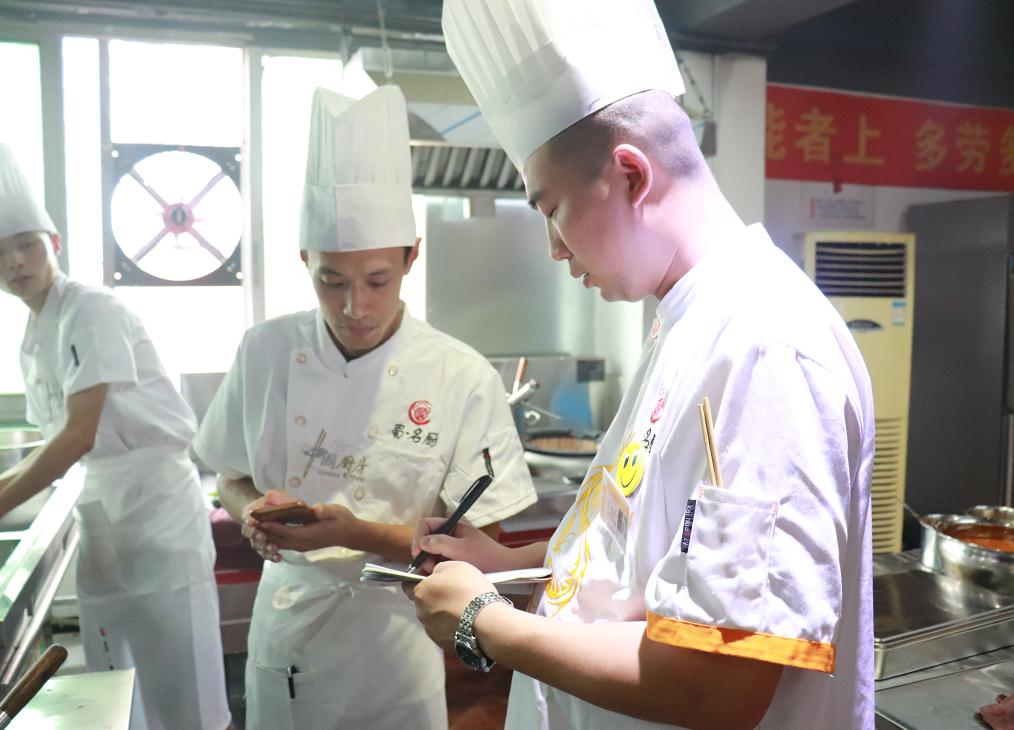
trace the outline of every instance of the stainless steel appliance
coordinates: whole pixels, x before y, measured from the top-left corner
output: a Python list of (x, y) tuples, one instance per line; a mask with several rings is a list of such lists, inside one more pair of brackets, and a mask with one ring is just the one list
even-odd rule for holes
[(958, 513), (971, 504), (1011, 504), (1014, 467), (1014, 370), (1012, 366), (1014, 301), (1014, 197), (1004, 196), (909, 207), (905, 229), (914, 233), (917, 241), (915, 306), (906, 500), (920, 513)]

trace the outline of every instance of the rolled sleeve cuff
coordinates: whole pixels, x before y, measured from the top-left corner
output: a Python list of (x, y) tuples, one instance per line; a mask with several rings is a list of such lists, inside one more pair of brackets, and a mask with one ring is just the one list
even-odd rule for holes
[(651, 640), (677, 647), (768, 662), (785, 666), (827, 673), (834, 672), (836, 651), (834, 644), (762, 633), (739, 629), (714, 626), (684, 621), (648, 612), (647, 617), (647, 636)]

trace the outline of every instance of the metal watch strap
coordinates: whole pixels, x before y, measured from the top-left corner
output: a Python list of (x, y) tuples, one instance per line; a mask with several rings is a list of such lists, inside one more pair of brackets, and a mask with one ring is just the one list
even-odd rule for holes
[(456, 633), (474, 638), (474, 622), (480, 610), (491, 603), (500, 602), (513, 606), (511, 601), (495, 591), (490, 591), (481, 594), (472, 599), (466, 607), (461, 616)]

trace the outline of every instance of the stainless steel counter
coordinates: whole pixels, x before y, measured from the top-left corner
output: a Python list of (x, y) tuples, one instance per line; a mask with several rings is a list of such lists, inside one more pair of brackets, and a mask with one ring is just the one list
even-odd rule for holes
[(84, 469), (79, 465), (72, 468), (63, 479), (28, 503), (28, 509), (15, 510), (0, 521), (0, 663), (0, 683), (10, 683), (23, 667), (28, 651), (47, 619), (50, 604), (77, 545), (78, 535), (73, 509), (83, 487)]
[[(997, 695), (1014, 693), (1014, 646), (976, 652), (976, 634), (972, 630), (957, 633), (941, 631), (941, 637), (926, 637), (920, 658), (923, 667), (934, 654), (934, 645), (944, 646), (945, 642), (966, 641), (969, 645), (964, 647), (971, 656), (880, 680), (875, 683), (876, 727), (886, 730), (946, 730), (981, 727), (974, 718), (979, 707), (994, 702)], [(954, 610), (953, 602), (943, 601), (947, 605), (921, 606), (917, 602), (904, 610), (898, 611), (905, 589), (912, 594), (905, 599), (914, 600), (915, 592), (905, 588), (895, 595), (899, 605), (878, 605), (877, 600), (884, 601), (885, 594), (875, 595), (875, 613), (881, 624), (878, 639), (891, 636), (890, 629), (885, 632), (884, 619), (903, 615), (912, 620), (936, 609), (946, 608), (948, 617)], [(918, 550), (874, 557), (874, 576), (913, 576), (905, 572), (919, 567)], [(1005, 643), (1014, 644), (1014, 633), (1009, 633), (1009, 641), (993, 642), (992, 647)], [(963, 608), (968, 597), (962, 592), (962, 602), (958, 608)], [(972, 592), (980, 590), (976, 585), (968, 584)], [(996, 599), (1003, 598), (990, 593)]]
[(15, 718), (8, 730), (128, 730), (134, 690), (134, 669), (53, 677)]
[[(536, 503), (519, 513), (501, 522), (503, 533), (501, 541), (509, 545), (516, 545), (549, 538), (573, 503), (578, 493), (579, 485), (559, 480), (549, 480), (536, 477), (533, 481), (539, 498)], [(512, 536), (523, 536), (513, 540)]]

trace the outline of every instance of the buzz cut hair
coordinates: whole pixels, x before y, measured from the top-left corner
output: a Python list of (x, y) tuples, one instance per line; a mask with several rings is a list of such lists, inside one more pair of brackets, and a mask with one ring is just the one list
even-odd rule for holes
[(674, 179), (694, 178), (706, 168), (706, 163), (697, 143), (690, 118), (672, 95), (665, 92), (651, 90), (625, 97), (585, 117), (556, 135), (547, 142), (549, 159), (555, 164), (567, 165), (580, 178), (590, 183), (599, 178), (616, 146), (625, 143), (635, 145)]

